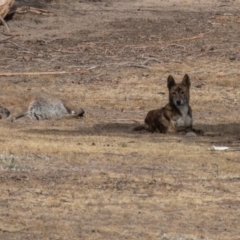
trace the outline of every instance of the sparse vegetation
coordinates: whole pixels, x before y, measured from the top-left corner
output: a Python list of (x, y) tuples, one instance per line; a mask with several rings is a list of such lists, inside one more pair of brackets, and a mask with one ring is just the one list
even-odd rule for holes
[[(26, 117), (14, 122), (1, 120), (0, 129), (0, 184), (1, 188), (0, 205), (0, 239), (148, 239), (171, 240), (220, 240), (238, 239), (240, 234), (239, 226), (240, 218), (239, 202), (240, 172), (239, 152), (212, 151), (212, 145), (240, 149), (239, 80), (239, 24), (236, 11), (240, 6), (238, 2), (216, 1), (212, 6), (210, 1), (197, 1), (192, 5), (175, 3), (171, 1), (72, 1), (58, 0), (54, 1), (41, 1), (41, 7), (56, 15), (42, 16), (31, 14), (15, 15), (8, 23), (11, 32), (15, 37), (0, 44), (1, 72), (46, 72), (67, 71), (75, 74), (0, 76), (0, 96), (13, 96), (42, 90), (59, 98), (69, 100), (73, 105), (80, 106), (86, 111), (83, 119), (65, 120), (32, 121)], [(192, 84), (190, 101), (193, 112), (194, 127), (210, 132), (218, 132), (220, 135), (189, 138), (179, 135), (170, 134), (164, 135), (130, 131), (137, 123), (141, 123), (149, 110), (164, 106), (168, 100), (166, 80), (170, 73), (180, 80), (185, 72), (190, 75)], [(5, 26), (0, 26), (2, 32)]]

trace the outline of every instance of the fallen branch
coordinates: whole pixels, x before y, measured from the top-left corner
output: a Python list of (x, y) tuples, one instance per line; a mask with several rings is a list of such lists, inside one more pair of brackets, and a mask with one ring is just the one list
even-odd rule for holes
[(229, 149), (227, 150), (225, 151), (227, 152), (240, 152), (240, 149)]
[[(142, 65), (146, 65), (149, 61), (155, 61), (160, 63), (163, 62), (159, 59), (155, 58), (147, 58), (142, 64)], [(146, 58), (145, 56), (144, 58)]]
[(4, 19), (0, 16), (0, 20), (3, 25), (4, 25), (8, 32), (9, 34), (10, 32), (9, 27), (8, 26)]
[(5, 36), (9, 36), (7, 37), (12, 36), (19, 36), (19, 34), (15, 35), (11, 34), (12, 33), (0, 32), (2, 34)]
[(174, 44), (169, 44), (165, 47), (173, 46), (180, 47), (182, 47), (185, 52), (186, 48), (184, 45)]
[(10, 43), (15, 46), (21, 49), (26, 49), (24, 50), (32, 51), (30, 49), (20, 45), (12, 41), (8, 41), (8, 43)]
[(221, 136), (221, 133), (217, 132), (204, 132), (204, 134), (202, 135), (207, 136), (213, 137), (217, 136)]
[(162, 61), (160, 59), (152, 57), (146, 57), (142, 56), (143, 59), (147, 59), (145, 61), (138, 65), (139, 64), (134, 64), (126, 66), (129, 67), (143, 68), (152, 69), (151, 67), (147, 66), (148, 62), (153, 61), (155, 61), (161, 63)]
[(16, 35), (15, 36), (11, 36), (5, 39), (1, 40), (0, 39), (0, 44), (3, 43), (9, 42), (7, 41), (15, 37)]
[(197, 35), (187, 38), (177, 39), (170, 42), (175, 42), (186, 41), (198, 39), (202, 38), (206, 35), (205, 34), (209, 33), (208, 32), (206, 33), (201, 33)]
[(212, 18), (217, 20), (218, 21), (229, 21), (233, 22), (240, 23), (240, 19), (239, 16), (213, 16)]
[(190, 75), (199, 74), (216, 74), (217, 77), (223, 77), (229, 75), (240, 75), (240, 71), (223, 72), (208, 71), (192, 71), (187, 73)]
[(223, 77), (229, 75), (239, 75), (240, 73), (239, 71), (233, 71), (231, 72), (218, 72), (216, 73), (217, 77)]
[[(209, 71), (203, 71), (199, 70), (201, 71), (194, 71), (188, 72), (189, 75), (198, 74), (216, 74), (218, 76), (223, 76), (223, 74), (227, 74), (225, 75), (229, 74), (233, 74), (236, 72), (226, 73), (221, 72)], [(239, 75), (240, 73), (240, 72), (238, 73)]]
[(136, 120), (132, 119), (133, 122), (140, 125), (141, 124), (143, 124), (141, 122), (143, 121), (141, 120)]
[(20, 6), (22, 7), (18, 7), (15, 11), (13, 11), (8, 14), (18, 13), (19, 14), (24, 14), (29, 12), (32, 13), (40, 15), (49, 16), (54, 16), (54, 14), (46, 10), (38, 8), (26, 6)]
[(114, 99), (109, 98), (101, 98), (99, 99), (93, 99), (96, 101), (110, 101)]
[(113, 122), (133, 122), (139, 124), (140, 124), (141, 121), (142, 123), (142, 120), (127, 119), (107, 119), (108, 121)]
[(141, 68), (152, 69), (152, 68), (145, 65), (137, 65), (133, 64), (135, 65), (130, 65), (126, 67), (132, 67)]
[(10, 41), (9, 40), (17, 36), (20, 36), (17, 34), (18, 35), (6, 34), (2, 33), (3, 35), (8, 36), (9, 36), (9, 37), (5, 39), (0, 41), (0, 43), (9, 43), (19, 48), (24, 49), (30, 51), (31, 51), (31, 50), (25, 47), (21, 46), (18, 44), (14, 42)]
[(83, 71), (79, 71), (65, 72), (66, 71), (58, 72), (24, 72), (8, 73), (0, 73), (0, 76), (8, 77), (13, 76), (26, 76), (43, 75), (56, 75), (73, 74), (85, 74), (89, 72), (85, 70), (81, 70)]

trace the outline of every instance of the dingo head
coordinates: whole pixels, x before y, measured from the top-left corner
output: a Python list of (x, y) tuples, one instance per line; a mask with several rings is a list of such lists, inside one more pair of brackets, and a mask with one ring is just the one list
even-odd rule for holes
[(167, 84), (169, 91), (169, 100), (170, 104), (175, 106), (178, 108), (182, 108), (180, 107), (188, 105), (190, 96), (189, 90), (191, 85), (189, 76), (186, 73), (181, 83), (176, 83), (173, 77), (170, 74), (167, 80)]

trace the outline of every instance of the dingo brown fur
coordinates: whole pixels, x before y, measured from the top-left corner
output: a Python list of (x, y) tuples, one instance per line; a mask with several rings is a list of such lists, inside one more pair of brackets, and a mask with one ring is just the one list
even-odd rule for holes
[(190, 85), (191, 85), (189, 76), (186, 74), (183, 78), (182, 83), (176, 83), (173, 77), (170, 74), (167, 80), (167, 85), (169, 92), (169, 103), (165, 107), (158, 109), (149, 111), (145, 119), (145, 125), (141, 125), (134, 128), (134, 130), (143, 130), (145, 129), (154, 132), (166, 133), (172, 131), (185, 131), (189, 132), (191, 131), (201, 133), (201, 130), (196, 130), (192, 128), (192, 112), (191, 108), (189, 104), (190, 96)]
[(65, 117), (80, 117), (84, 115), (84, 112), (82, 108), (77, 109), (68, 103), (57, 98), (53, 96), (43, 93), (37, 93), (33, 94), (30, 94), (24, 97), (0, 97), (0, 118), (7, 118), (13, 120), (19, 119), (19, 118), (27, 116), (34, 120), (41, 120), (53, 118), (58, 119)]

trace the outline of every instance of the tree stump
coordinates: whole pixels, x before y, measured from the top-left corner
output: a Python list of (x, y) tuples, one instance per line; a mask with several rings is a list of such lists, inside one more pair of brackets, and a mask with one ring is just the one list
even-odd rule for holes
[(7, 15), (11, 8), (14, 2), (14, 0), (0, 0), (0, 16), (3, 20), (4, 19), (6, 15)]

